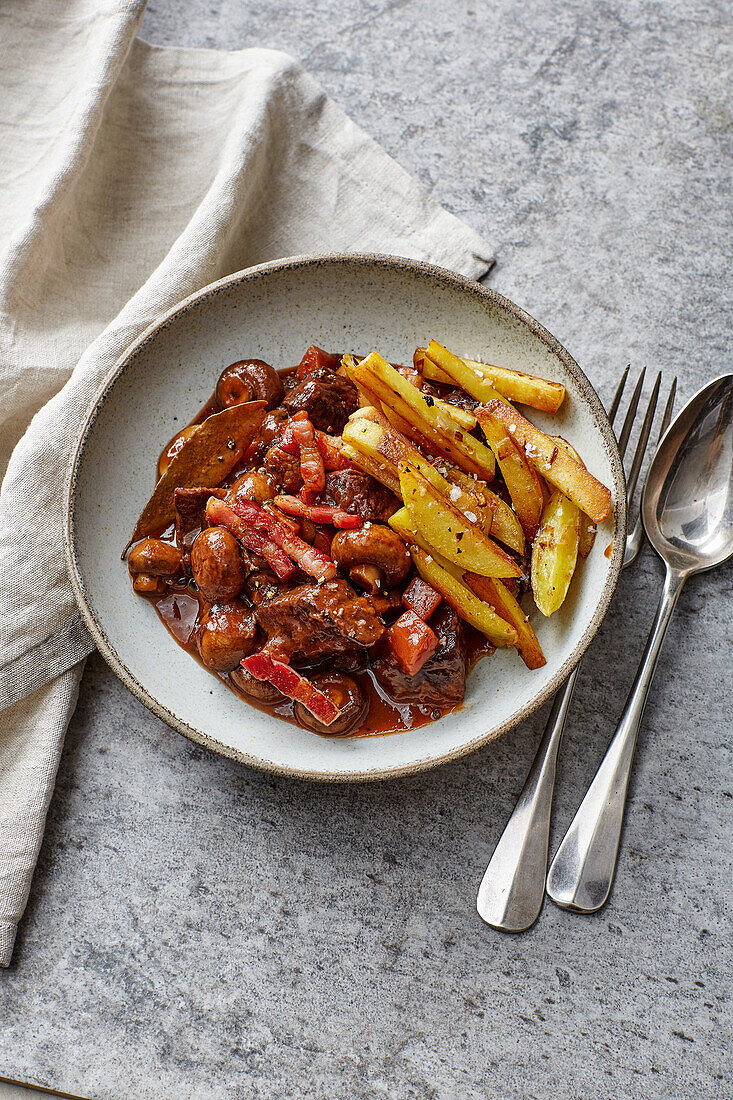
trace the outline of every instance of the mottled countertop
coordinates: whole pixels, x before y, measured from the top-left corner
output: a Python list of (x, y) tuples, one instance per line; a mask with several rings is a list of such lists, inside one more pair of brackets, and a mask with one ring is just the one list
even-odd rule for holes
[[(731, 851), (731, 567), (690, 582), (669, 631), (641, 737), (617, 882), (608, 908), (593, 917), (573, 916), (548, 904), (533, 931), (509, 938), (485, 927), (475, 913), (476, 886), (526, 775), (546, 717), (544, 710), (492, 747), (432, 773), (383, 785), (327, 788), (259, 774), (194, 747), (143, 709), (96, 656), (89, 661), (62, 760), (41, 857), (10, 970), (0, 977), (0, 1074), (98, 1098), (389, 1098), (730, 1097)], [(141, 32), (150, 42), (224, 48), (269, 44), (297, 55), (339, 103), (442, 202), (495, 242), (499, 258), (489, 283), (542, 321), (576, 357), (605, 400), (625, 363), (678, 374), (682, 400), (712, 375), (731, 369), (733, 197), (731, 193), (730, 12), (725, 2), (451, 0), (152, 0)], [(611, 734), (653, 616), (662, 570), (649, 549), (628, 574), (580, 675), (560, 763), (553, 842), (563, 834)]]

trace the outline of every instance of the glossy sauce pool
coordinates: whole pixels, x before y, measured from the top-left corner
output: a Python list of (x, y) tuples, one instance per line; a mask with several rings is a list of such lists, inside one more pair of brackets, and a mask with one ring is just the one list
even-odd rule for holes
[[(425, 708), (415, 704), (397, 703), (385, 693), (371, 669), (367, 667), (361, 671), (348, 672), (360, 685), (369, 701), (369, 709), (363, 725), (346, 735), (350, 737), (385, 735), (418, 728), (451, 712), (451, 708), (437, 710)], [(189, 586), (171, 589), (163, 595), (143, 596), (152, 604), (161, 621), (175, 641), (202, 665), (194, 638), (203, 602)], [(274, 705), (267, 705), (240, 694), (225, 673), (217, 673), (207, 669), (210, 674), (216, 676), (245, 703), (273, 716), (298, 724), (294, 717), (294, 703), (288, 699)], [(494, 652), (494, 647), (483, 635), (469, 627), (465, 627), (468, 675), (479, 659)]]

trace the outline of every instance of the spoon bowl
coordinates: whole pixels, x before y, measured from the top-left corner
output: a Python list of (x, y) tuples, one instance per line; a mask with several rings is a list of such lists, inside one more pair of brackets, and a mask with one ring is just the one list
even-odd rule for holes
[(712, 381), (687, 404), (665, 434), (651, 464), (642, 502), (642, 518), (647, 537), (658, 554), (671, 568), (686, 575), (713, 568), (733, 555), (733, 375), (726, 375)]

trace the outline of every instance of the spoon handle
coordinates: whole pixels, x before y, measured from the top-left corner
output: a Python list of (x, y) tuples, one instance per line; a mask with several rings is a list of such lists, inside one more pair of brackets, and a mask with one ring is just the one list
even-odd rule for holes
[(579, 666), (571, 674), (563, 688), (556, 694), (543, 736), (516, 806), (496, 847), (482, 879), (477, 898), (477, 910), (482, 919), (491, 926), (506, 932), (520, 932), (530, 927), (539, 915), (544, 898), (550, 824), (557, 756)]
[(655, 621), (617, 729), (604, 758), (552, 862), (547, 879), (547, 893), (558, 906), (586, 913), (595, 912), (604, 905), (609, 895), (615, 871), (628, 785), (637, 736), (665, 632), (686, 577), (683, 573), (668, 569)]

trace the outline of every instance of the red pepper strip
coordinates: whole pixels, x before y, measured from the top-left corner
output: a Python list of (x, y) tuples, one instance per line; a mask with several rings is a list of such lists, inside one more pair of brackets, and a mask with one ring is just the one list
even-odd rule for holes
[(275, 497), (273, 503), (283, 512), (289, 515), (308, 518), (318, 524), (329, 524), (339, 529), (350, 530), (360, 528), (363, 524), (362, 518), (332, 506), (320, 505), (312, 505), (293, 496), (284, 495)]
[(421, 577), (415, 577), (403, 594), (402, 601), (407, 608), (417, 614), (425, 623), (438, 607), (442, 597), (428, 584)]
[(242, 667), (256, 679), (269, 682), (285, 695), (301, 703), (324, 725), (331, 725), (341, 713), (328, 696), (319, 690), (308, 680), (287, 664), (272, 657), (261, 651), (241, 660)]
[(399, 665), (407, 675), (414, 676), (434, 653), (438, 647), (439, 641), (434, 631), (412, 611), (405, 611), (387, 631), (387, 643)]
[(297, 571), (294, 564), (280, 546), (260, 532), (247, 525), (234, 510), (220, 500), (212, 497), (207, 504), (206, 517), (212, 524), (225, 527), (247, 548), (267, 561), (278, 579), (285, 581), (291, 578)]
[(308, 442), (303, 442), (300, 446), (300, 472), (306, 489), (319, 492), (325, 488), (325, 469), (323, 459), (315, 440)]
[(306, 573), (319, 580), (331, 580), (337, 574), (337, 567), (329, 557), (309, 545), (296, 535), (282, 522), (253, 502), (240, 499), (231, 502), (231, 509), (250, 527), (261, 533), (278, 546)]

